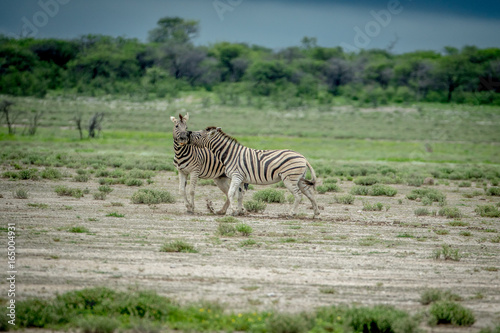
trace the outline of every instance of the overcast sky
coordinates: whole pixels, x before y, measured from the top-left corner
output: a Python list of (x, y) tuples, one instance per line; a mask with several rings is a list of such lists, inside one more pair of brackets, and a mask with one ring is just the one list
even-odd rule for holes
[(99, 34), (137, 38), (143, 41), (147, 41), (148, 31), (155, 27), (159, 17), (176, 16), (200, 21), (200, 34), (193, 42), (204, 45), (222, 41), (243, 42), (279, 49), (290, 46), (298, 46), (304, 36), (316, 37), (319, 45), (328, 47), (341, 46), (348, 50), (376, 48), (385, 48), (397, 39), (393, 51), (399, 53), (417, 50), (433, 50), (442, 51), (444, 46), (454, 46), (459, 48), (465, 45), (475, 45), (481, 48), (490, 47), (500, 47), (500, 0), (469, 1), (455, 0), (365, 0), (359, 1), (337, 0), (165, 0), (0, 0), (0, 33), (17, 37), (21, 32), (37, 38), (57, 37), (70, 39), (86, 34)]

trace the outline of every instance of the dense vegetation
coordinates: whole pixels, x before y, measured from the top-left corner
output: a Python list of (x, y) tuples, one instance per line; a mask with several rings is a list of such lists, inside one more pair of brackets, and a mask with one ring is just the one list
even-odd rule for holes
[(204, 90), (214, 91), (229, 100), (235, 95), (258, 97), (264, 96), (288, 101), (297, 107), (312, 100), (328, 104), (334, 96), (342, 96), (361, 105), (373, 105), (414, 101), (447, 102), (500, 105), (500, 88), (497, 81), (500, 76), (500, 48), (479, 49), (470, 45), (460, 50), (447, 46), (442, 53), (431, 51), (418, 51), (395, 55), (388, 50), (372, 49), (349, 54), (338, 47), (323, 47), (316, 45), (316, 38), (304, 37), (301, 45), (278, 50), (241, 43), (221, 42), (206, 46), (195, 46), (191, 41), (199, 29), (199, 22), (167, 17), (159, 20), (157, 27), (152, 29), (147, 43), (132, 39), (99, 35), (88, 35), (71, 40), (22, 38), (16, 39), (0, 36), (0, 94), (44, 97), (47, 93), (76, 94), (95, 96), (110, 94), (129, 94), (144, 99), (174, 97), (181, 91)]

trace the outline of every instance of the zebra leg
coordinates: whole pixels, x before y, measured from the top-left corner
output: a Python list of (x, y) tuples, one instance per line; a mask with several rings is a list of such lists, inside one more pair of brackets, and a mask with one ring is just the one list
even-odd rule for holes
[(179, 171), (179, 192), (182, 197), (183, 195), (184, 202), (186, 206), (188, 214), (189, 213), (193, 213), (194, 207), (191, 207), (190, 203), (187, 197), (186, 189), (187, 181), (187, 174), (183, 173), (184, 172)]
[(292, 216), (296, 215), (298, 206), (300, 202), (301, 198), (301, 191), (300, 189), (297, 181), (293, 181), (288, 177), (284, 179), (283, 180), (284, 184), (289, 191), (294, 195), (294, 201), (293, 205), (292, 212), (291, 211)]
[(236, 206), (235, 197), (238, 192), (239, 194), (239, 190), (241, 183), (242, 185), (242, 180), (237, 177), (232, 177), (230, 188), (228, 194), (228, 198), (230, 202), (231, 210), (231, 215), (236, 216), (242, 213), (241, 212)]
[(190, 197), (191, 201), (190, 202), (190, 206), (192, 209), (191, 213), (194, 213), (194, 210), (195, 206), (194, 201), (195, 191), (199, 175), (198, 172), (192, 172), (190, 175)]
[(315, 217), (320, 214), (314, 195), (314, 193), (311, 188), (311, 186), (304, 182), (304, 181), (301, 177), (298, 184), (301, 191), (305, 194), (307, 198), (311, 201), (314, 212), (314, 216), (312, 217)]
[(244, 184), (242, 183), (241, 183), (238, 189), (238, 214), (240, 215), (244, 215), (245, 211), (245, 210), (243, 207), (243, 198), (245, 190), (244, 188)]
[(217, 211), (216, 214), (220, 215), (224, 215), (226, 212), (230, 204), (229, 198), (227, 197), (230, 186), (230, 179), (226, 177), (215, 178), (214, 181), (215, 183), (219, 188), (226, 196), (226, 201), (224, 205), (221, 210)]

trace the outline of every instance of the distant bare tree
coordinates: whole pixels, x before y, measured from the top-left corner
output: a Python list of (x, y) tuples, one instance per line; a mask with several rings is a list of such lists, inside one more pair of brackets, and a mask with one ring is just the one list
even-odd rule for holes
[(97, 135), (99, 135), (102, 129), (101, 126), (104, 117), (104, 113), (102, 112), (96, 112), (92, 117), (89, 122), (88, 130), (89, 136), (89, 138), (93, 138), (96, 137), (96, 131), (98, 131)]
[(11, 106), (15, 104), (14, 102), (8, 100), (4, 100), (0, 102), (0, 111), (5, 119), (6, 125), (7, 123), (8, 131), (9, 135), (13, 135), (15, 132), (13, 125), (15, 121), (20, 114), (19, 112), (17, 113), (12, 113)]
[(78, 131), (79, 131), (80, 139), (81, 140), (83, 139), (83, 135), (81, 123), (82, 123), (82, 116), (81, 112), (77, 112), (74, 117), (73, 120), (75, 121)]
[(35, 135), (39, 125), (39, 122), (42, 117), (44, 113), (43, 111), (33, 111), (32, 118), (31, 116), (30, 123), (28, 129), (28, 135), (32, 136)]

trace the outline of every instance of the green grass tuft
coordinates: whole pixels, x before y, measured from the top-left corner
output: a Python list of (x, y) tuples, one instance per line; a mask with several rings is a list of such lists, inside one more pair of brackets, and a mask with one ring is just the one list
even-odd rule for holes
[(433, 303), (429, 311), (430, 316), (429, 321), (429, 325), (450, 324), (457, 326), (471, 326), (475, 323), (475, 319), (474, 315), (472, 311), (453, 301), (444, 300)]
[(492, 218), (496, 217), (500, 217), (500, 209), (496, 207), (493, 205), (479, 205), (475, 208), (475, 212), (482, 217), (492, 217)]
[(268, 203), (284, 203), (285, 201), (285, 196), (283, 191), (277, 190), (273, 188), (266, 188), (268, 189), (261, 190), (254, 193), (253, 198), (254, 200), (261, 201)]
[(335, 196), (334, 199), (336, 203), (345, 204), (353, 204), (355, 200), (355, 197), (351, 194), (348, 194), (340, 196)]
[(175, 203), (175, 198), (168, 191), (164, 190), (144, 189), (140, 189), (132, 195), (131, 201), (135, 204), (149, 204), (170, 203)]
[(81, 189), (71, 188), (64, 185), (58, 185), (60, 186), (56, 186), (55, 191), (57, 195), (62, 196), (71, 196), (75, 198), (79, 198), (83, 197), (84, 194), (82, 190)]
[(171, 252), (190, 253), (198, 253), (198, 249), (197, 251), (194, 246), (182, 240), (175, 240), (170, 242), (166, 243), (160, 248), (160, 252)]
[(267, 204), (263, 201), (257, 200), (247, 200), (249, 201), (245, 201), (243, 204), (244, 207), (247, 212), (256, 213), (263, 212), (266, 208)]

